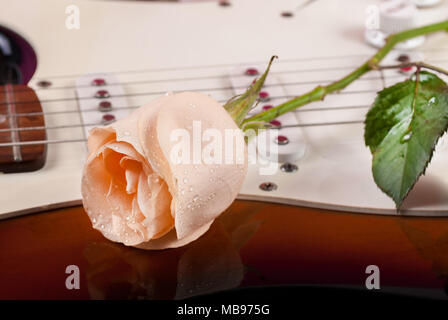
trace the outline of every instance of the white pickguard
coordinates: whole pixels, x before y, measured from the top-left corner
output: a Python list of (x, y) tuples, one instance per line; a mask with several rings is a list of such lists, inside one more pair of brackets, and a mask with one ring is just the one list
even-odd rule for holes
[[(341, 0), (320, 0), (300, 11), (292, 18), (282, 18), (280, 12), (297, 8), (297, 1), (234, 0), (231, 7), (221, 7), (215, 2), (181, 4), (131, 1), (0, 0), (0, 23), (15, 30), (29, 40), (38, 53), (38, 70), (29, 85), (36, 90), (43, 107), (47, 126), (72, 126), (47, 131), (49, 140), (84, 139), (84, 128), (73, 126), (82, 123), (75, 94), (75, 82), (78, 77), (90, 73), (111, 73), (123, 83), (129, 105), (138, 106), (167, 91), (200, 90), (223, 102), (234, 94), (228, 74), (235, 65), (259, 62), (266, 64), (271, 55), (276, 54), (281, 58), (273, 64), (272, 73), (282, 83), (286, 95), (293, 96), (305, 92), (318, 84), (338, 79), (359, 65), (375, 51), (364, 43), (363, 34), (366, 6), (377, 1)], [(371, 176), (370, 153), (363, 144), (363, 124), (327, 125), (298, 128), (306, 146), (306, 156), (296, 163), (300, 169), (294, 173), (277, 172), (274, 176), (260, 176), (256, 166), (251, 166), (239, 198), (276, 202), (346, 211), (386, 214), (396, 214), (393, 202), (376, 187)], [(79, 203), (81, 170), (86, 153), (86, 144), (82, 142), (49, 144), (46, 166), (37, 172), (0, 175), (0, 219), (48, 208)], [(307, 106), (295, 114), (298, 123), (320, 123), (361, 120), (382, 84), (379, 74), (372, 72), (347, 88), (342, 94), (329, 96), (323, 101)], [(404, 214), (425, 215), (444, 215), (448, 210), (448, 148), (442, 140), (432, 163), (406, 201)], [(418, 52), (427, 61), (444, 67), (448, 66), (448, 35), (438, 34), (430, 37)], [(448, 16), (448, 0), (443, 5), (420, 12), (420, 24), (445, 20)], [(80, 7), (80, 29), (68, 30), (65, 26), (65, 7), (74, 3)], [(259, 184), (267, 181), (277, 183), (277, 191), (267, 192), (259, 189)], [(394, 71), (387, 71), (386, 76), (387, 85), (404, 78)], [(36, 82), (43, 79), (52, 81), (52, 86), (46, 89), (36, 88)]]

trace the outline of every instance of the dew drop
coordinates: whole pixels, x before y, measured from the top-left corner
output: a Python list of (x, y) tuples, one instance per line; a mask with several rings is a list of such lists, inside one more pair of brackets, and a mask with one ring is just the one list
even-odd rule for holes
[(193, 198), (193, 201), (196, 202), (199, 198), (198, 194), (197, 196), (196, 194)]
[(411, 132), (406, 133), (403, 137), (402, 136), (401, 143), (403, 143), (408, 142), (411, 138), (413, 133)]
[(430, 106), (436, 104), (438, 102), (436, 96), (435, 98), (434, 96), (430, 98), (428, 102), (428, 106)]
[(189, 189), (190, 193), (191, 192), (194, 190), (193, 186), (190, 186)]

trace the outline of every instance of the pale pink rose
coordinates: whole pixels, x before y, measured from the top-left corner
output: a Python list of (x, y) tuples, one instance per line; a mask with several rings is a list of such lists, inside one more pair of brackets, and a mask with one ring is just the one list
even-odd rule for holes
[[(176, 129), (185, 129), (193, 136), (192, 121), (200, 121), (203, 131), (209, 128), (216, 129), (224, 138), (226, 129), (239, 129), (234, 121), (218, 102), (206, 95), (192, 92), (185, 92), (158, 98), (137, 110), (128, 117), (118, 121), (106, 128), (96, 128), (91, 131), (88, 141), (89, 154), (83, 171), (82, 186), (83, 205), (94, 227), (110, 240), (145, 249), (160, 249), (182, 246), (196, 239), (206, 232), (216, 217), (220, 215), (235, 199), (239, 191), (247, 171), (247, 151), (244, 145), (243, 159), (236, 159), (230, 164), (176, 163), (171, 154), (172, 148), (179, 141), (171, 141), (171, 133)], [(240, 141), (243, 141), (241, 132), (238, 132)], [(202, 141), (202, 147), (208, 144)]]

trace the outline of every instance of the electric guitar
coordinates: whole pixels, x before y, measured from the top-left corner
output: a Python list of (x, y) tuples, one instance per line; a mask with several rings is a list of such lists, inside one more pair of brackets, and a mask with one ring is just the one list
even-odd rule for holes
[[(386, 286), (391, 291), (419, 295), (443, 298), (448, 270), (447, 256), (448, 198), (447, 140), (442, 138), (427, 172), (418, 182), (398, 213), (392, 201), (377, 188), (371, 174), (371, 155), (363, 141), (363, 120), (378, 91), (409, 76), (406, 70), (371, 72), (337, 94), (276, 119), (285, 129), (278, 129), (278, 136), (286, 142), (278, 145), (278, 162), (251, 165), (236, 203), (216, 221), (204, 237), (183, 248), (159, 252), (144, 252), (108, 242), (92, 229), (81, 208), (68, 208), (81, 204), (80, 186), (82, 166), (87, 154), (86, 139), (91, 128), (108, 124), (128, 114), (151, 99), (171, 91), (201, 91), (222, 102), (243, 91), (264, 68), (272, 55), (278, 55), (263, 90), (265, 95), (255, 111), (269, 108), (321, 84), (337, 80), (364, 62), (375, 50), (364, 41), (366, 7), (377, 1), (316, 1), (297, 7), (297, 1), (233, 1), (229, 7), (215, 2), (185, 3), (98, 1), (41, 0), (8, 2), (1, 0), (0, 23), (0, 139), (0, 220), (0, 271), (0, 298), (123, 298), (184, 298), (240, 286), (294, 284), (341, 285), (363, 289), (367, 265), (379, 265)], [(395, 63), (400, 55), (446, 67), (448, 44), (447, 34), (436, 34), (426, 38), (424, 44), (412, 50), (402, 48), (389, 54), (384, 63)], [(444, 0), (439, 6), (418, 11), (418, 24), (424, 24), (447, 19), (448, 3)], [(62, 266), (78, 265), (83, 275), (81, 290), (66, 290)], [(275, 166), (275, 174), (265, 175), (261, 173), (266, 165)]]

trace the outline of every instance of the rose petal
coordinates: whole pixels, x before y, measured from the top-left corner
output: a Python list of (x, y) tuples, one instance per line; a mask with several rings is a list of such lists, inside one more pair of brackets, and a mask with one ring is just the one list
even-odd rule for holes
[(177, 141), (170, 141), (172, 131), (181, 128), (192, 134), (191, 126), (194, 119), (201, 122), (202, 130), (212, 128), (223, 137), (226, 129), (236, 130), (238, 138), (243, 141), (242, 134), (234, 122), (221, 105), (209, 97), (198, 93), (187, 92), (170, 96), (160, 97), (134, 112), (130, 117), (117, 121), (109, 127), (92, 130), (88, 141), (89, 155), (84, 169), (82, 185), (83, 203), (94, 227), (101, 231), (108, 239), (146, 249), (161, 249), (181, 246), (196, 239), (208, 230), (214, 219), (230, 205), (238, 193), (247, 170), (247, 151), (243, 143), (240, 163), (217, 164), (176, 163), (169, 155)]
[[(162, 176), (167, 183), (173, 196), (175, 227), (178, 239), (182, 239), (213, 220), (232, 203), (241, 187), (247, 168), (247, 153), (242, 135), (235, 123), (221, 105), (207, 95), (191, 92), (184, 92), (158, 100), (154, 107), (151, 103), (146, 106), (138, 125), (139, 129), (140, 139), (146, 157), (156, 164), (153, 168)], [(170, 139), (172, 131), (180, 128), (187, 129), (192, 137), (192, 128), (193, 121), (200, 121), (203, 131), (209, 128), (216, 129), (224, 138), (226, 129), (236, 130), (243, 145), (242, 163), (222, 164), (217, 165), (195, 164), (178, 164), (173, 162), (170, 155), (171, 149), (177, 142)], [(146, 113), (147, 108), (150, 112)]]

